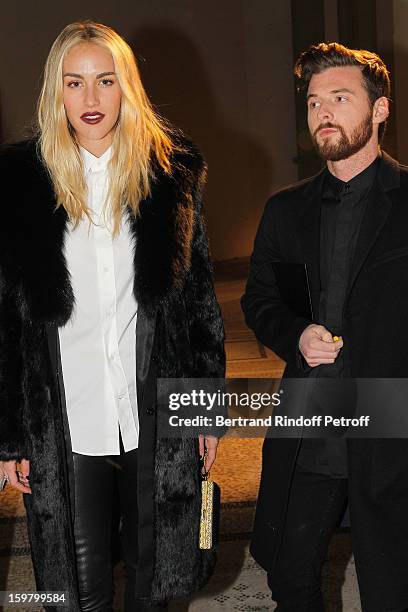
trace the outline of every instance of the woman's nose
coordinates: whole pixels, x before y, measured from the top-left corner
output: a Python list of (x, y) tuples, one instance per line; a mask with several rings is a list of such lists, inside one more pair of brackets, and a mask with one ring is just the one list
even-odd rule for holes
[(91, 108), (95, 106), (99, 103), (99, 98), (97, 90), (94, 87), (90, 86), (85, 88), (85, 104), (89, 107)]

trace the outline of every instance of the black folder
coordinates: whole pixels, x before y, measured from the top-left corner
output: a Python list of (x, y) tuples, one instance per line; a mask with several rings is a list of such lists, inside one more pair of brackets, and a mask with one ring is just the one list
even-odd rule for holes
[(277, 285), (283, 301), (291, 309), (299, 316), (313, 320), (313, 312), (306, 264), (301, 263), (283, 262), (272, 262), (272, 267), (274, 272)]

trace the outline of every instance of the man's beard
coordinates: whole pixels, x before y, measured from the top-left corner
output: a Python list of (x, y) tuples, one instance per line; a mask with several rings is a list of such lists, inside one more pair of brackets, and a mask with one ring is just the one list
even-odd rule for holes
[[(346, 159), (357, 153), (367, 144), (371, 137), (373, 132), (372, 115), (370, 111), (360, 124), (355, 128), (349, 138), (342, 127), (328, 122), (319, 126), (315, 131), (312, 137), (313, 142), (318, 152), (323, 159), (327, 161), (338, 161)], [(324, 128), (336, 128), (340, 134), (340, 138), (335, 142), (329, 141), (334, 136), (326, 138), (321, 144), (317, 140), (317, 133)]]

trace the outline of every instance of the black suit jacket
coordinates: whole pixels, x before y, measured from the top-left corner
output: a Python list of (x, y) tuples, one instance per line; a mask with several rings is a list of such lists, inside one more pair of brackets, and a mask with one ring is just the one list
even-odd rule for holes
[[(408, 378), (408, 170), (383, 152), (375, 182), (369, 198), (357, 241), (344, 305), (343, 348), (346, 375), (358, 378)], [(408, 439), (355, 439), (348, 441), (350, 508), (355, 556), (359, 573), (360, 589), (365, 600), (377, 610), (408, 605), (408, 582), (405, 577), (408, 559)], [(318, 321), (320, 282), (320, 216), (323, 175), (323, 171), (316, 176), (277, 193), (267, 203), (256, 237), (249, 276), (242, 304), (248, 326), (253, 329), (258, 339), (286, 361), (285, 377), (297, 378), (309, 375), (302, 364), (298, 348), (299, 337), (310, 321), (296, 315), (281, 300), (270, 264), (274, 261), (302, 262), (307, 264), (313, 310)], [(279, 548), (292, 475), (299, 444), (297, 439), (265, 439), (263, 451), (263, 467), (251, 551), (257, 561), (267, 570), (273, 570)]]

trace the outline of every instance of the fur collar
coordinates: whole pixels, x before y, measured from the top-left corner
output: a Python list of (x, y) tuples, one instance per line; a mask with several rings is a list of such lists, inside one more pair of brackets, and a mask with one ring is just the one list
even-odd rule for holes
[[(0, 268), (9, 281), (10, 290), (18, 291), (18, 299), (23, 315), (30, 319), (56, 323), (62, 326), (70, 318), (74, 304), (74, 297), (63, 252), (64, 235), (67, 228), (67, 214), (63, 208), (55, 209), (55, 198), (49, 177), (37, 154), (35, 141), (31, 140), (4, 147), (0, 153), (0, 173), (4, 176), (5, 190), (3, 201), (5, 209), (5, 223), (1, 231), (3, 255), (0, 255)], [(174, 153), (172, 166), (173, 170), (170, 176), (159, 169), (153, 182), (151, 196), (141, 203), (140, 214), (136, 219), (130, 214), (132, 232), (135, 238), (136, 245), (134, 258), (135, 276), (134, 292), (139, 303), (148, 311), (154, 309), (173, 292), (181, 290), (191, 263), (191, 251), (196, 215), (206, 174), (206, 163), (193, 143), (183, 138), (181, 143), (186, 151)]]

